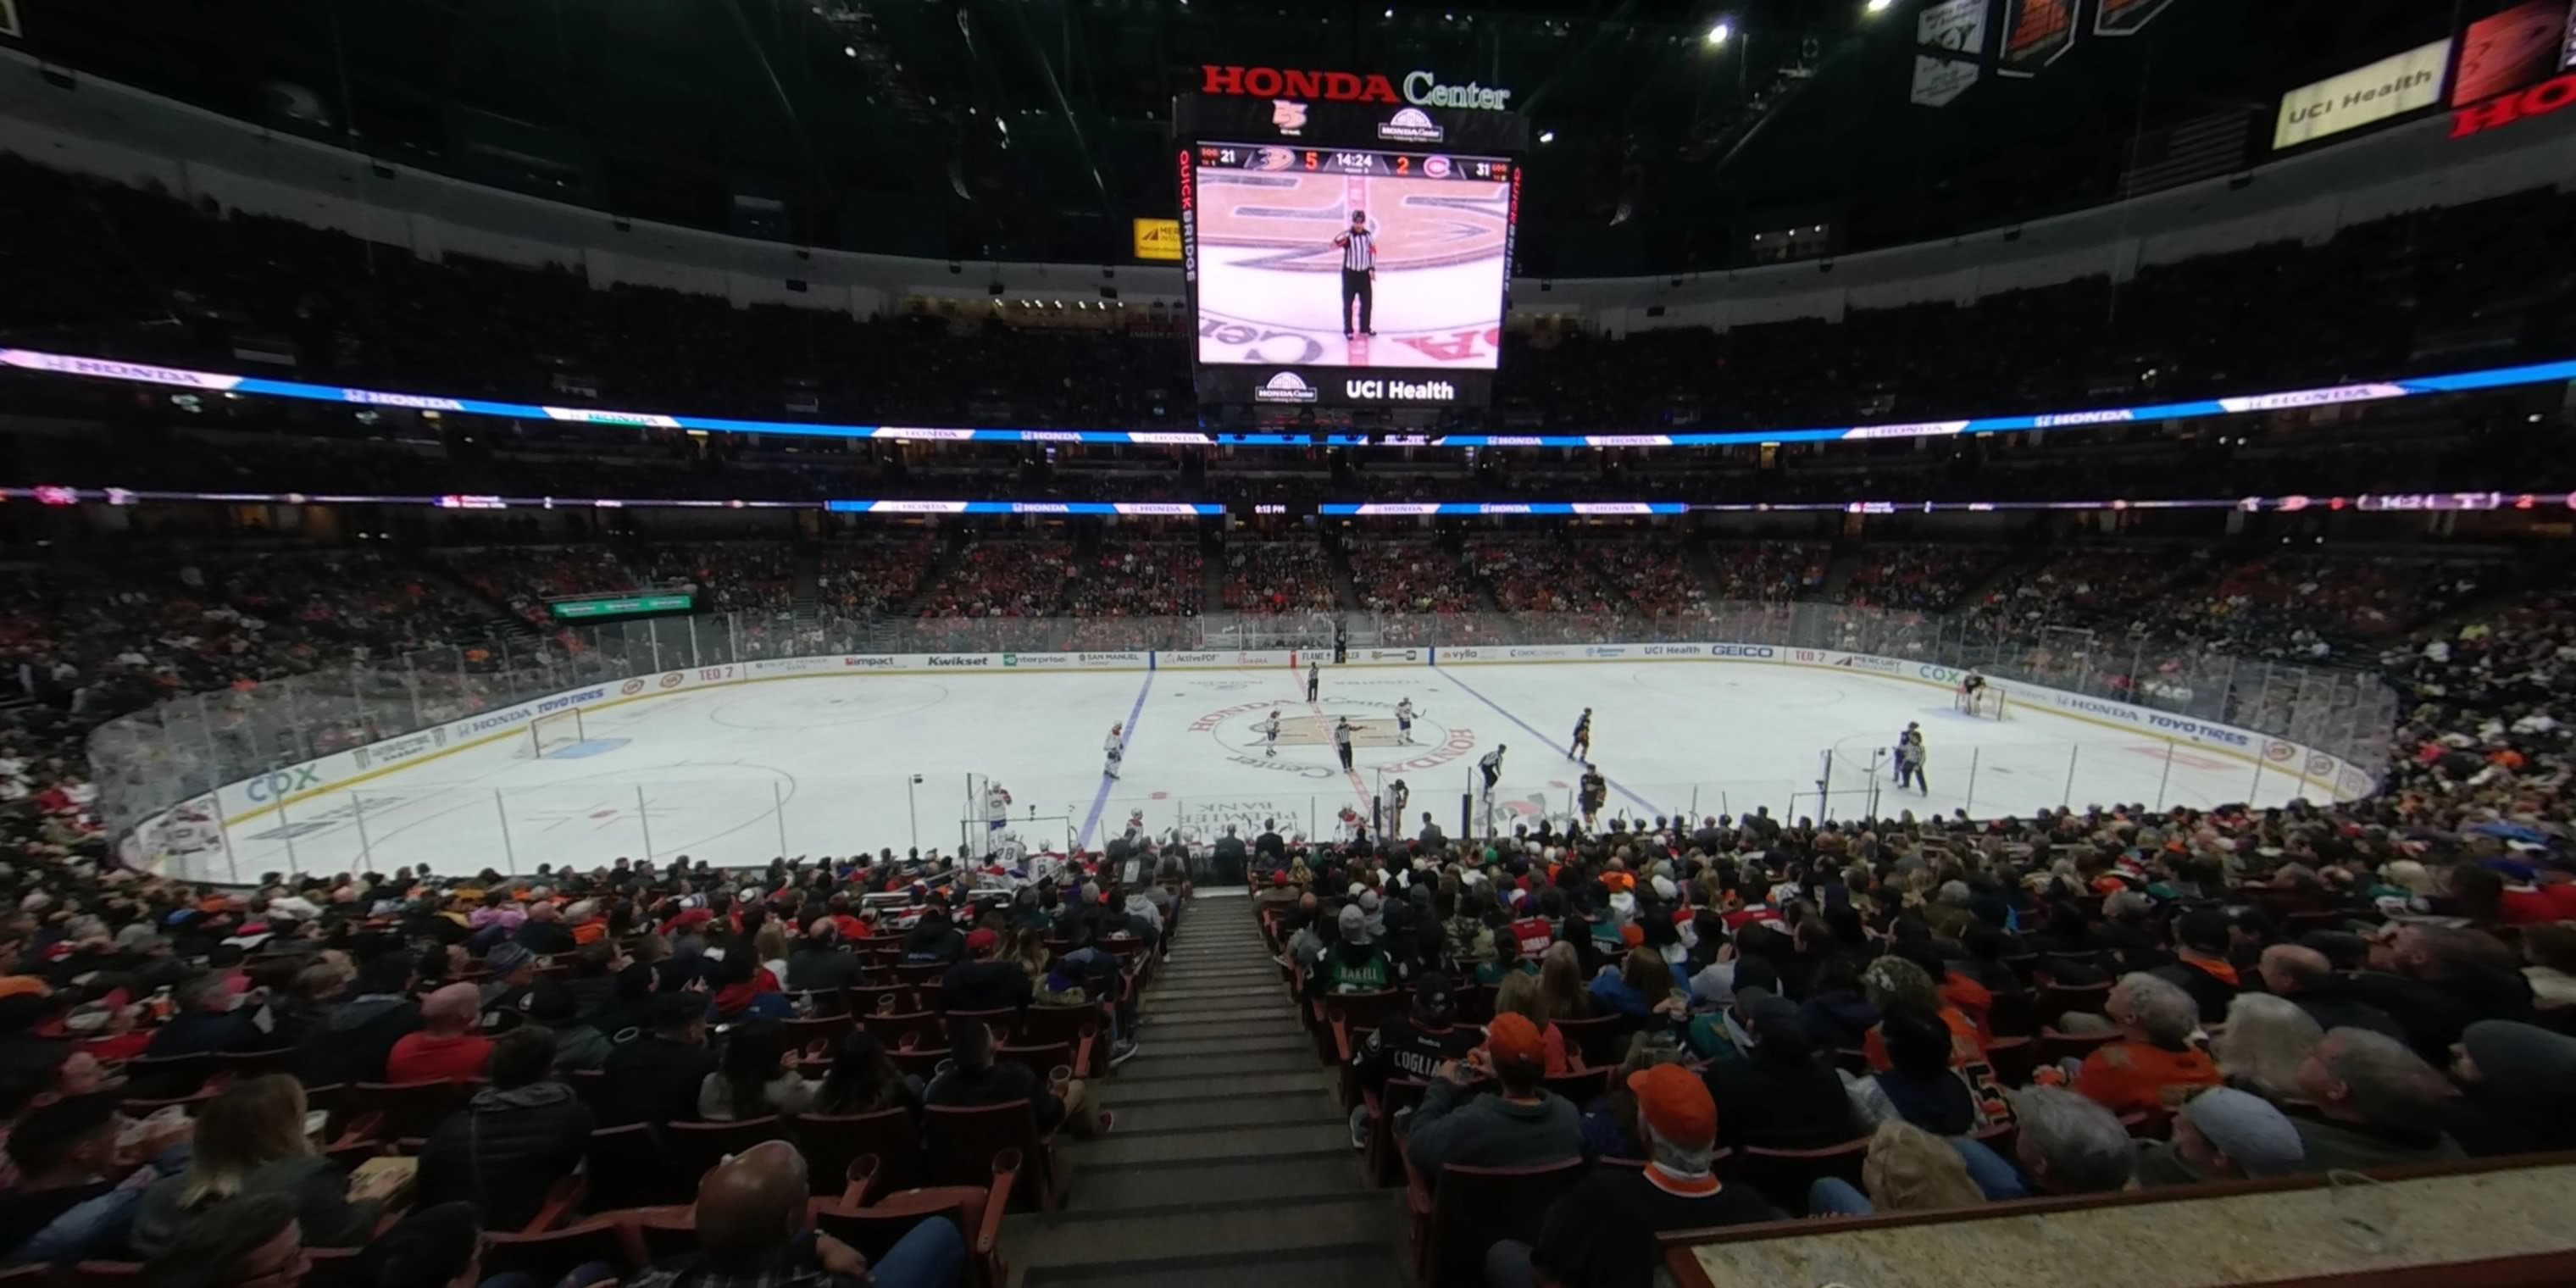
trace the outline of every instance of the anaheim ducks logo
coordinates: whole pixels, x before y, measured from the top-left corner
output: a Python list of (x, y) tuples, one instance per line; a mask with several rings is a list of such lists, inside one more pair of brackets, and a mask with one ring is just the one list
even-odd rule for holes
[(1332, 239), (1349, 225), (1349, 210), (1356, 204), (1369, 213), (1379, 269), (1392, 272), (1467, 263), (1502, 256), (1508, 236), (1507, 184), (1386, 178), (1352, 181), (1338, 175), (1281, 173), (1287, 166), (1271, 166), (1273, 149), (1261, 150), (1258, 171), (1200, 170), (1199, 242), (1202, 248), (1248, 248), (1272, 253), (1227, 258), (1241, 267), (1320, 273), (1339, 272), (1343, 256)]

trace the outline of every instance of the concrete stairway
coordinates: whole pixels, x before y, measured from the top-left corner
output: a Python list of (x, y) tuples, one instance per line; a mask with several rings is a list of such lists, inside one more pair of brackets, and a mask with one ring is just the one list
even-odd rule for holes
[(1198, 1283), (1241, 1288), (1405, 1288), (1401, 1192), (1365, 1187), (1328, 1070), (1320, 1067), (1265, 948), (1249, 901), (1230, 891), (1192, 901), (1170, 960), (1142, 999), (1141, 1050), (1105, 1085), (1103, 1098), (1118, 1114), (1113, 1134), (1067, 1152), (1075, 1174), (1066, 1211), (1010, 1218), (1003, 1241), (1015, 1288)]

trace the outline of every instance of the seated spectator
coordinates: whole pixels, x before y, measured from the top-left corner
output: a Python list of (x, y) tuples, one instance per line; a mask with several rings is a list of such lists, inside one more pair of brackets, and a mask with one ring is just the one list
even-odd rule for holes
[(2529, 1021), (2534, 1017), (2530, 987), (2511, 951), (2491, 935), (2478, 930), (2409, 923), (2388, 933), (2385, 971), (2363, 971), (2350, 982), (2355, 997), (2388, 1013), (2405, 1029), (2407, 1043), (2427, 1065), (2445, 1063), (2464, 1028), (2481, 1019)]
[[(1562, 1030), (1555, 1025), (1547, 1014), (1538, 976), (1534, 971), (1513, 970), (1503, 977), (1498, 987), (1493, 1006), (1495, 1014), (1514, 1013), (1530, 1020), (1542, 1033), (1547, 1075), (1552, 1077), (1570, 1073), (1571, 1067)], [(1506, 935), (1500, 942), (1505, 948), (1511, 944)]]
[(1890, 1120), (1878, 1125), (1863, 1162), (1863, 1187), (1857, 1188), (1839, 1177), (1822, 1177), (1812, 1183), (1807, 1200), (1809, 1215), (1868, 1215), (1878, 1212), (1928, 1211), (1977, 1206), (1988, 1198), (1971, 1175), (1961, 1153), (1946, 1140), (1902, 1121)]
[[(94, 1093), (50, 1101), (26, 1113), (9, 1131), (6, 1146), (19, 1175), (15, 1186), (0, 1198), (0, 1265), (71, 1264), (84, 1260), (119, 1260), (126, 1256), (128, 1229), (144, 1188), (183, 1169), (189, 1153), (183, 1142), (137, 1170), (119, 1139), (130, 1123), (121, 1116), (116, 1093)], [(184, 1121), (177, 1139), (186, 1140)]]
[(2175, 961), (2150, 972), (2156, 977), (2179, 986), (2193, 1000), (2201, 1023), (2217, 1023), (2224, 1018), (2228, 1004), (2240, 990), (2238, 972), (2227, 956), (2230, 948), (2230, 924), (2225, 913), (2211, 907), (2187, 912), (2174, 921)]
[(934, 894), (929, 899), (921, 915), (903, 941), (903, 961), (909, 964), (954, 964), (965, 957), (964, 935), (956, 928), (944, 897)]
[(2122, 977), (2112, 988), (2104, 1006), (2119, 1030), (2122, 1039), (2098, 1048), (2084, 1058), (2071, 1080), (2072, 1088), (2119, 1114), (2163, 1109), (2179, 1098), (2180, 1089), (2218, 1084), (2222, 1080), (2216, 1064), (2192, 1040), (2200, 1022), (2190, 994), (2159, 975), (2135, 972)]
[(927, 1105), (986, 1106), (1025, 1100), (1029, 1105), (1038, 1131), (1046, 1134), (1059, 1126), (1078, 1139), (1088, 1139), (1109, 1131), (1114, 1117), (1089, 1105), (1086, 1083), (1077, 1078), (1052, 1091), (1040, 1082), (1036, 1073), (1017, 1061), (995, 1062), (993, 1031), (979, 1020), (951, 1018), (949, 1026), (954, 1065), (931, 1080), (922, 1097)]
[(544, 1026), (555, 1038), (554, 1064), (556, 1071), (597, 1070), (615, 1047), (609, 1036), (595, 1025), (576, 1021), (574, 996), (568, 986), (549, 980), (539, 983), (524, 996), (522, 1007), (526, 1024)]
[(1589, 991), (1603, 1011), (1643, 1020), (1661, 1013), (1678, 1016), (1686, 1005), (1677, 993), (1669, 965), (1656, 951), (1630, 951), (1618, 966), (1604, 965), (1592, 980)]
[(2015, 1160), (2035, 1194), (2074, 1195), (2117, 1192), (2132, 1187), (2136, 1165), (2135, 1147), (2117, 1116), (2095, 1101), (2062, 1088), (2037, 1086), (2010, 1093), (2018, 1126)]
[[(1479, 1035), (1474, 1029), (1455, 1024), (1452, 990), (1447, 975), (1433, 970), (1416, 982), (1409, 1010), (1387, 1017), (1377, 1028), (1358, 1038), (1358, 1048), (1352, 1054), (1355, 1078), (1363, 1091), (1381, 1092), (1389, 1078), (1400, 1077), (1428, 1081), (1439, 1078), (1444, 1067), (1464, 1057), (1478, 1045)], [(1369, 1106), (1364, 1102), (1354, 1107), (1349, 1122), (1354, 1149), (1366, 1149), (1370, 1131)]]
[(751, 946), (736, 940), (732, 951), (714, 965), (712, 980), (715, 987), (709, 1007), (710, 1017), (718, 1023), (736, 1023), (756, 1019), (783, 1019), (795, 1016), (794, 1003), (783, 994), (775, 974), (758, 961)]
[(967, 959), (949, 967), (943, 976), (941, 990), (943, 1010), (975, 1012), (1018, 1009), (1032, 1003), (1035, 994), (1025, 968), (1016, 960), (1001, 957), (1001, 934), (990, 928), (978, 928), (966, 936)]
[[(2138, 1142), (2137, 1178), (2142, 1186), (2153, 1187), (2191, 1184), (2207, 1181), (2272, 1177), (2300, 1171), (2305, 1148), (2296, 1127), (2271, 1100), (2230, 1087), (2217, 1087), (2196, 1094), (2174, 1114), (2171, 1140)], [(2253, 995), (2242, 995), (2239, 1006)]]
[(492, 1041), (479, 1033), (481, 1015), (479, 990), (473, 985), (461, 983), (444, 987), (423, 1000), (419, 1006), (424, 1028), (397, 1040), (386, 1063), (386, 1081), (399, 1083), (438, 1080), (466, 1080), (482, 1076), (491, 1051)]
[(1668, 1063), (1631, 1074), (1623, 1084), (1637, 1105), (1649, 1158), (1646, 1168), (1599, 1167), (1549, 1209), (1534, 1245), (1502, 1240), (1487, 1255), (1487, 1283), (1494, 1288), (1536, 1288), (1545, 1283), (1570, 1288), (1649, 1288), (1663, 1259), (1656, 1236), (1666, 1232), (1765, 1222), (1781, 1216), (1751, 1187), (1723, 1184), (1713, 1171), (1717, 1114), (1704, 1083), (1681, 1065)]
[[(478, 985), (482, 1007), (488, 1014), (516, 1010), (526, 991), (535, 982), (538, 959), (535, 953), (519, 943), (504, 941), (493, 946), (485, 956), (487, 975)], [(485, 1028), (497, 1031), (508, 1021), (487, 1019)]]
[(2298, 1082), (2304, 1104), (2286, 1107), (2303, 1141), (2305, 1170), (2354, 1169), (2461, 1160), (2467, 1155), (2442, 1125), (2454, 1092), (2442, 1075), (2403, 1044), (2382, 1034), (2356, 1029), (2330, 1029), (2301, 1066)]
[(1877, 1025), (1890, 1059), (1890, 1068), (1862, 1079), (1844, 1075), (1855, 1113), (1864, 1125), (1900, 1120), (1943, 1137), (1963, 1136), (1999, 1121), (2009, 1121), (2009, 1104), (1982, 1096), (1968, 1076), (1951, 1063), (1955, 1035), (1938, 1013), (1915, 1003), (1898, 1003)]
[(1793, 1004), (1758, 988), (1739, 986), (1734, 995), (1745, 1026), (1744, 1058), (1710, 1063), (1704, 1074), (1718, 1111), (1722, 1143), (1739, 1148), (1812, 1149), (1846, 1143), (1858, 1134), (1848, 1096), (1836, 1071), (1813, 1044)]
[(815, 1086), (798, 1071), (798, 1053), (780, 1020), (756, 1019), (739, 1024), (727, 1035), (718, 1069), (702, 1080), (697, 1099), (697, 1116), (710, 1122), (741, 1121), (775, 1115), (793, 1116), (808, 1111), (814, 1098)]
[(418, 1203), (470, 1202), (484, 1225), (497, 1230), (518, 1231), (537, 1215), (554, 1183), (571, 1175), (583, 1160), (594, 1121), (592, 1112), (555, 1076), (556, 1039), (550, 1030), (532, 1023), (509, 1031), (493, 1042), (488, 1067), (490, 1085), (475, 1094), (465, 1109), (448, 1117), (431, 1132), (420, 1152), (415, 1194)]
[(211, 1214), (231, 1214), (246, 1201), (267, 1195), (287, 1198), (294, 1204), (294, 1220), (315, 1247), (355, 1247), (365, 1243), (382, 1209), (381, 1199), (400, 1179), (385, 1173), (370, 1188), (353, 1188), (346, 1172), (318, 1152), (306, 1131), (307, 1103), (302, 1086), (284, 1075), (268, 1075), (234, 1083), (207, 1103), (198, 1116), (192, 1160), (185, 1171), (151, 1185), (137, 1206), (130, 1241), (136, 1254), (153, 1259), (174, 1247), (193, 1220)]
[(2324, 1032), (2312, 1014), (2292, 1000), (2259, 993), (2243, 993), (2231, 1004), (2224, 1029), (2210, 1041), (2210, 1054), (2227, 1084), (2278, 1104), (2298, 1097), (2297, 1071)]
[(785, 988), (792, 993), (835, 990), (859, 984), (863, 971), (858, 955), (840, 950), (841, 932), (839, 924), (829, 916), (815, 918), (790, 954), (784, 978)]
[(717, 1068), (717, 1057), (706, 1045), (707, 1016), (700, 994), (682, 992), (652, 996), (646, 1016), (649, 1031), (617, 1045), (602, 1065), (603, 1078), (594, 1104), (601, 1126), (694, 1119), (703, 1083)]
[(270, 1047), (275, 1044), (252, 1023), (249, 1011), (237, 1009), (239, 997), (219, 974), (203, 973), (184, 980), (174, 990), (175, 1014), (153, 1034), (143, 1053), (151, 1058), (244, 1051)]
[(140, 1282), (148, 1288), (295, 1288), (313, 1267), (305, 1249), (310, 1246), (303, 1225), (304, 1214), (293, 1195), (281, 1193), (248, 1194), (220, 1205), (220, 1209), (198, 1213), (172, 1234), (142, 1268)]
[(1340, 993), (1380, 992), (1396, 987), (1400, 981), (1395, 965), (1370, 934), (1367, 915), (1357, 903), (1344, 905), (1332, 924), (1337, 937), (1320, 956), (1306, 963), (1304, 996), (1311, 998)]
[(298, 1049), (296, 1077), (307, 1086), (386, 1081), (387, 1059), (398, 1040), (422, 1027), (421, 1008), (407, 995), (412, 977), (412, 962), (400, 952), (387, 952), (368, 959), (359, 968), (353, 996), (328, 1008), (305, 1035)]
[[(1488, 1026), (1486, 1043), (1462, 1060), (1450, 1062), (1430, 1084), (1406, 1126), (1406, 1154), (1428, 1180), (1436, 1180), (1439, 1169), (1453, 1163), (1491, 1167), (1533, 1166), (1579, 1158), (1583, 1140), (1575, 1106), (1543, 1088), (1544, 1046), (1539, 1030), (1519, 1014), (1502, 1014)], [(1485, 1074), (1499, 1081), (1499, 1090), (1459, 1102), (1461, 1090)]]
[(2313, 948), (2300, 945), (2279, 944), (2262, 950), (2258, 970), (2270, 995), (2290, 1001), (2311, 1016), (2320, 1031), (2341, 1027), (2363, 1028), (2403, 1039), (2405, 1030), (2384, 1011), (2355, 997), (2344, 977), (2336, 973), (2326, 956)]
[(1651, 1068), (1679, 1062), (1679, 1053), (1669, 1040), (1658, 1042), (1641, 1033), (1632, 1037), (1623, 1061), (1614, 1068), (1604, 1094), (1581, 1107), (1584, 1153), (1587, 1159), (1645, 1159), (1645, 1139), (1638, 1117), (1638, 1103), (1628, 1088), (1629, 1080)]
[(830, 1235), (814, 1230), (808, 1221), (809, 1177), (804, 1158), (790, 1142), (768, 1140), (723, 1161), (701, 1181), (694, 1206), (696, 1250), (625, 1279), (626, 1288), (675, 1288), (694, 1284), (872, 1286), (876, 1288), (945, 1288), (958, 1282), (967, 1253), (957, 1225), (945, 1220), (922, 1221), (873, 1263)]
[[(1882, 1015), (1898, 1004), (1909, 1004), (1933, 1010), (1953, 1034), (1952, 1065), (1962, 1069), (1985, 1062), (1985, 1039), (1973, 1021), (1960, 1009), (1943, 998), (1935, 977), (1911, 960), (1892, 954), (1873, 959), (1862, 973), (1868, 1003)], [(1882, 1034), (1873, 1028), (1864, 1041), (1863, 1049), (1873, 1070), (1883, 1070), (1891, 1066)]]
[(541, 957), (572, 953), (581, 943), (565, 920), (562, 908), (550, 901), (534, 903), (528, 910), (525, 921), (513, 932), (511, 942)]
[(2508, 1021), (2482, 1021), (2468, 1026), (2452, 1063), (2452, 1075), (2462, 1091), (2448, 1118), (2450, 1132), (2472, 1158), (2576, 1149), (2576, 1112), (2571, 1112), (2570, 1092), (2576, 1092), (2576, 1038), (2530, 1025)]
[(814, 1096), (811, 1113), (844, 1116), (865, 1114), (898, 1107), (918, 1112), (922, 1102), (923, 1087), (919, 1079), (903, 1074), (893, 1063), (880, 1040), (863, 1029), (855, 1029), (840, 1039), (829, 1067)]

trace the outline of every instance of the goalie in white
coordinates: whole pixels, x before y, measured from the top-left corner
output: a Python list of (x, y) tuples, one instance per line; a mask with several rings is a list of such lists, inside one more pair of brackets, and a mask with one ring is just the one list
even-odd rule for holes
[(1275, 758), (1277, 742), (1281, 728), (1280, 713), (1274, 709), (1265, 721), (1256, 727), (1264, 735), (1265, 751), (1265, 758)]
[(1973, 714), (1980, 708), (1982, 698), (1989, 682), (1976, 668), (1970, 668), (1961, 678), (1958, 691), (1959, 708)]
[(1124, 735), (1123, 724), (1115, 724), (1105, 737), (1104, 746), (1105, 763), (1103, 773), (1108, 778), (1114, 780), (1119, 778), (1119, 768), (1123, 758)]

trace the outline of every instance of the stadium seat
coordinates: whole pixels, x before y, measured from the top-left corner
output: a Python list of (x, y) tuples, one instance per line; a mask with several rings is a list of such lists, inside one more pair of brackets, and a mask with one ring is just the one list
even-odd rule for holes
[(484, 1232), (481, 1267), (486, 1277), (517, 1272), (532, 1274), (540, 1283), (555, 1284), (581, 1265), (595, 1261), (622, 1264), (627, 1260), (627, 1243), (620, 1221), (600, 1216), (559, 1230), (532, 1233)]
[(1862, 1184), (1861, 1169), (1870, 1145), (1866, 1137), (1842, 1145), (1808, 1150), (1745, 1148), (1731, 1151), (1732, 1175), (1757, 1189), (1777, 1207), (1794, 1215), (1805, 1215), (1809, 1189), (1816, 1180), (1831, 1176), (1843, 1179), (1857, 1187)]
[(1543, 1223), (1550, 1208), (1580, 1181), (1587, 1166), (1578, 1158), (1556, 1164), (1521, 1168), (1488, 1168), (1454, 1164), (1441, 1170), (1435, 1182), (1426, 1182), (1407, 1161), (1409, 1210), (1412, 1218), (1415, 1278), (1421, 1288), (1477, 1288), (1484, 1283), (1483, 1266), (1487, 1249), (1503, 1238), (1527, 1238)]
[(909, 1188), (923, 1183), (925, 1166), (919, 1126), (908, 1109), (897, 1107), (858, 1116), (805, 1115), (793, 1121), (794, 1136), (807, 1159), (817, 1195), (837, 1194), (851, 1163), (863, 1157), (875, 1158), (876, 1191)]
[(873, 1261), (882, 1256), (916, 1225), (925, 1220), (948, 1220), (956, 1225), (965, 1239), (969, 1256), (962, 1282), (965, 1288), (1002, 1288), (1008, 1281), (1007, 1270), (997, 1252), (998, 1237), (1023, 1160), (1016, 1151), (1003, 1151), (991, 1160), (986, 1186), (950, 1185), (893, 1191), (862, 1207), (828, 1204), (814, 1211), (816, 1228), (845, 1242)]
[(688, 1202), (693, 1197), (697, 1174), (684, 1174), (676, 1167), (657, 1130), (649, 1124), (638, 1123), (594, 1130), (586, 1154), (585, 1174), (589, 1183), (588, 1206), (595, 1211)]
[(728, 1156), (738, 1154), (761, 1142), (791, 1137), (786, 1125), (776, 1114), (731, 1122), (674, 1122), (667, 1125), (665, 1139), (672, 1163), (694, 1188), (697, 1180)]
[(1057, 1177), (1052, 1138), (1038, 1133), (1029, 1101), (1016, 1100), (994, 1105), (970, 1107), (931, 1105), (924, 1110), (923, 1135), (927, 1176), (932, 1185), (969, 1185), (988, 1179), (992, 1161), (1008, 1153), (1021, 1160), (1012, 1202), (1027, 1210), (1050, 1211), (1062, 1206), (1066, 1194)]

